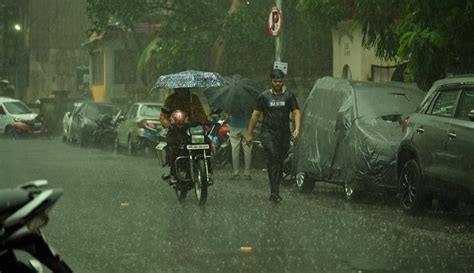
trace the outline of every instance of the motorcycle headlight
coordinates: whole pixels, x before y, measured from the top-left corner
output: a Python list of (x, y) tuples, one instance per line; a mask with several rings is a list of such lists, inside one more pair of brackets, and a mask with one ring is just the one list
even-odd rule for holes
[(27, 223), (27, 226), (30, 231), (33, 231), (38, 229), (46, 225), (49, 219), (48, 215), (46, 213), (42, 213)]
[(204, 143), (204, 135), (192, 135), (191, 139), (192, 143)]

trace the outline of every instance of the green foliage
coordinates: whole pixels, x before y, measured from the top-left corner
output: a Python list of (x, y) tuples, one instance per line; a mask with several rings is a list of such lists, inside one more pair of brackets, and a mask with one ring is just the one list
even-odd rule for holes
[(472, 64), (474, 60), (474, 55), (470, 49), (474, 47), (474, 40), (470, 33), (474, 27), (474, 0), (460, 0), (456, 1), (436, 0), (425, 1), (413, 0), (386, 0), (382, 1), (374, 0), (299, 0), (299, 8), (322, 26), (333, 27), (339, 22), (346, 19), (352, 19), (354, 23), (362, 27), (363, 36), (363, 45), (375, 49), (377, 56), (387, 59), (409, 60), (408, 68), (409, 74), (415, 80), (424, 88), (429, 87), (434, 80), (444, 77), (448, 73), (458, 74), (472, 72)]
[(132, 27), (134, 23), (148, 11), (148, 7), (147, 0), (87, 0), (87, 7), (86, 11), (88, 16), (92, 21), (92, 25), (89, 31), (92, 32), (99, 32), (104, 31), (112, 22), (112, 24), (116, 23), (126, 27)]

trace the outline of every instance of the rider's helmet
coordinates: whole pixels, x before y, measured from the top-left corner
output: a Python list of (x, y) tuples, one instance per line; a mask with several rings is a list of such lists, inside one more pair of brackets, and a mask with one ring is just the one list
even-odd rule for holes
[(230, 131), (230, 129), (228, 125), (226, 124), (222, 126), (218, 129), (218, 135), (221, 137), (225, 137)]
[(181, 127), (185, 125), (187, 118), (187, 116), (185, 112), (180, 110), (176, 110), (171, 114), (171, 118), (173, 121), (174, 125)]

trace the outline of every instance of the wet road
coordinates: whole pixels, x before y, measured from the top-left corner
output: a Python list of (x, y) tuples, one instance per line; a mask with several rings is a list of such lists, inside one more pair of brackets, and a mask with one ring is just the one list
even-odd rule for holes
[(342, 197), (342, 193), (330, 185), (318, 182), (316, 191), (309, 195), (300, 195), (293, 186), (282, 187), (283, 202), (276, 205), (269, 203), (267, 180), (264, 171), (254, 170), (254, 180), (229, 181), (229, 170), (216, 173), (216, 183), (210, 191), (208, 201), (204, 208), (199, 207), (192, 193), (184, 203), (180, 204), (171, 188), (160, 180), (161, 170), (153, 159), (142, 157), (132, 157), (92, 148), (84, 149), (64, 144), (57, 140), (14, 140), (0, 139), (0, 187), (14, 186), (29, 180), (44, 178), (49, 180), (51, 186), (65, 188), (65, 194), (51, 213), (51, 219), (44, 231), (49, 240), (76, 272), (102, 273), (107, 272), (291, 272), (474, 272), (474, 208), (463, 204), (457, 211), (450, 213), (435, 209), (422, 217), (408, 217), (401, 212), (395, 199), (381, 196), (365, 199), (356, 203), (348, 203)]

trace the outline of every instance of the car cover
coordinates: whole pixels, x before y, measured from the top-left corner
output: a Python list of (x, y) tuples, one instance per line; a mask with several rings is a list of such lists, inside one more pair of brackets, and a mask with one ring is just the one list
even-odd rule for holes
[(386, 183), (393, 186), (396, 175), (396, 150), (403, 136), (400, 126), (404, 118), (414, 111), (423, 98), (425, 94), (413, 84), (397, 83), (380, 83), (352, 81), (328, 77), (324, 77), (316, 82), (303, 106), (302, 115), (301, 133), (295, 147), (295, 171), (311, 173), (319, 181), (356, 183), (365, 182), (372, 184)]

